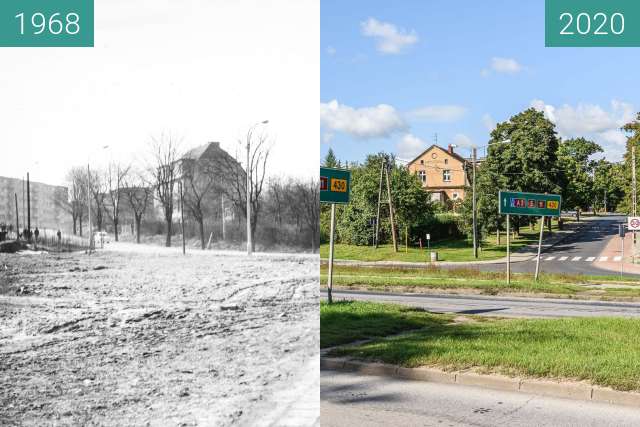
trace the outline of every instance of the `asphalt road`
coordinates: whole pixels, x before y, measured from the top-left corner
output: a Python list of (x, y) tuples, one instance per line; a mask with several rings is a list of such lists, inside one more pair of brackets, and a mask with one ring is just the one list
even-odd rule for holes
[[(626, 216), (615, 216), (611, 215), (589, 220), (583, 228), (560, 243), (547, 250), (541, 257), (541, 271), (551, 273), (583, 274), (596, 275), (614, 275), (618, 273), (596, 267), (593, 263), (610, 240), (618, 237), (618, 224), (626, 222)], [(535, 259), (529, 261), (515, 262), (511, 264), (512, 271), (532, 273), (535, 271)], [(506, 264), (474, 264), (478, 269), (485, 271), (501, 271), (506, 269)], [(638, 276), (626, 272), (625, 276)], [(554, 260), (546, 260), (552, 256)]]
[(396, 426), (612, 426), (640, 426), (640, 411), (636, 408), (531, 395), (523, 393), (495, 391), (472, 387), (403, 380), (332, 371), (321, 371), (321, 413), (320, 422), (323, 427)]
[[(439, 295), (423, 294), (353, 291), (341, 291), (333, 290), (333, 300), (362, 300), (393, 303), (422, 308), (431, 312), (440, 313), (472, 314), (505, 317), (533, 317), (537, 318), (614, 316), (619, 317), (640, 317), (640, 303), (632, 303), (593, 301), (582, 301), (562, 299), (530, 298), (466, 295), (453, 295), (443, 294)], [(326, 299), (326, 290), (321, 293), (321, 298)]]

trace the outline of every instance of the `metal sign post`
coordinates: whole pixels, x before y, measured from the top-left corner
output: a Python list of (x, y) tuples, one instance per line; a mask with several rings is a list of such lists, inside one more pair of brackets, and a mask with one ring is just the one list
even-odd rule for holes
[(549, 216), (560, 217), (561, 209), (561, 196), (556, 194), (547, 194), (505, 191), (499, 191), (499, 213), (507, 216), (507, 283), (510, 284), (510, 215), (537, 216), (542, 216), (536, 263), (535, 280), (538, 281), (539, 273), (542, 241), (544, 226), (544, 217)]
[(508, 213), (506, 216), (506, 229), (507, 237), (506, 235), (507, 243), (507, 266), (506, 270), (507, 280), (507, 285), (510, 285), (510, 216)]
[(430, 233), (428, 233), (427, 232), (426, 237), (428, 248), (429, 250), (430, 248)]
[(327, 287), (328, 291), (328, 303), (332, 304), (332, 284), (333, 270), (334, 248), (335, 222), (335, 207), (336, 203), (340, 203), (345, 204), (349, 202), (351, 178), (349, 170), (344, 170), (320, 167), (320, 201), (323, 203), (331, 203), (330, 238)]
[(541, 222), (540, 229), (539, 242), (537, 254), (536, 264), (535, 277), (535, 281), (537, 281), (539, 276), (539, 268), (541, 253), (541, 247), (543, 235), (544, 225), (544, 216), (541, 216)]
[(621, 239), (621, 267), (620, 265), (621, 271), (621, 276), (623, 275), (624, 271), (624, 243), (625, 233), (624, 226), (623, 224), (619, 224), (619, 235)]

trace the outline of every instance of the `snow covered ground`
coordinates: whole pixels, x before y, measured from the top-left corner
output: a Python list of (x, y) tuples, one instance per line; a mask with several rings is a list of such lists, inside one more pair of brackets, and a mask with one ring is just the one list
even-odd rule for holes
[(243, 254), (190, 250), (184, 257), (179, 249), (121, 243), (109, 245), (90, 256), (83, 253), (26, 255), (20, 254), (0, 254), (0, 425), (262, 425), (319, 425), (319, 316), (318, 301), (319, 259), (317, 255), (257, 254), (250, 258)]

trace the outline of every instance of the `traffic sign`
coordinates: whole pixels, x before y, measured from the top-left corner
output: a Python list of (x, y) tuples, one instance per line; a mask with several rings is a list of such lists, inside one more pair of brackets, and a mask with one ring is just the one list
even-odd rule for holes
[(505, 215), (545, 216), (560, 216), (561, 206), (561, 196), (556, 194), (547, 194), (503, 191), (499, 191), (499, 213)]
[(628, 230), (635, 231), (636, 231), (640, 230), (640, 217), (628, 217)]
[(351, 174), (348, 170), (320, 167), (320, 201), (327, 203), (338, 203), (345, 204), (349, 202)]

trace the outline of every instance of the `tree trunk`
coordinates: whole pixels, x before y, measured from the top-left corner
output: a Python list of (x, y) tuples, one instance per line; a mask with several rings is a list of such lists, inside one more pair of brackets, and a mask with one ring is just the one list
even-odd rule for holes
[(73, 218), (73, 234), (76, 235), (77, 235), (77, 218)]
[(81, 238), (83, 235), (82, 218), (81, 216), (79, 219), (79, 234)]
[(167, 221), (167, 231), (165, 247), (171, 247), (172, 227), (172, 221), (170, 220)]
[(206, 249), (205, 248), (205, 240), (204, 229), (203, 218), (201, 217), (199, 218), (197, 218), (198, 225), (199, 227), (199, 231), (201, 243), (202, 250)]
[(135, 215), (136, 229), (136, 243), (140, 244), (140, 229), (141, 219), (141, 215)]
[(113, 222), (114, 224), (114, 237), (116, 242), (118, 242), (118, 218), (114, 218)]

